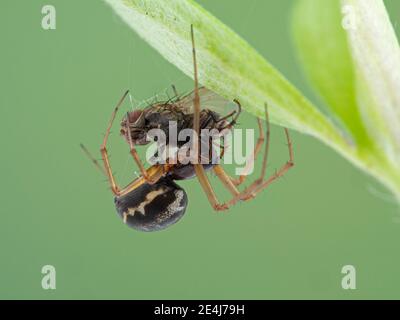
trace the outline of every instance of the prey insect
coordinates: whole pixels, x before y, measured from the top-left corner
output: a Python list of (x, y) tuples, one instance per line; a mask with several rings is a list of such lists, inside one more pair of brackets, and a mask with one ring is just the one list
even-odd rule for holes
[[(140, 172), (140, 176), (122, 189), (117, 183), (112, 171), (107, 150), (107, 143), (110, 131), (119, 109), (127, 95), (128, 90), (123, 96), (115, 107), (110, 120), (100, 149), (103, 167), (99, 164), (83, 145), (80, 145), (92, 161), (107, 177), (114, 196), (115, 205), (118, 213), (126, 224), (138, 230), (145, 231), (155, 231), (164, 229), (178, 221), (185, 213), (188, 203), (187, 193), (175, 181), (188, 179), (196, 177), (213, 209), (217, 211), (226, 210), (240, 201), (250, 200), (277, 179), (285, 174), (294, 164), (292, 144), (288, 130), (284, 128), (288, 148), (289, 160), (269, 178), (265, 178), (267, 165), (270, 141), (270, 127), (267, 107), (265, 104), (265, 133), (263, 126), (263, 121), (257, 117), (259, 136), (254, 149), (249, 158), (247, 164), (253, 163), (264, 145), (261, 174), (257, 179), (240, 192), (238, 188), (246, 179), (250, 166), (246, 166), (239, 178), (234, 178), (228, 175), (219, 162), (210, 157), (208, 162), (154, 164), (147, 169), (137, 153), (136, 146), (148, 144), (147, 133), (153, 128), (157, 128), (167, 132), (169, 121), (176, 121), (179, 130), (192, 128), (196, 137), (200, 137), (200, 130), (207, 128), (222, 130), (229, 130), (233, 128), (241, 112), (240, 102), (234, 99), (237, 109), (224, 116), (213, 110), (214, 106), (227, 101), (207, 89), (199, 86), (193, 26), (191, 26), (191, 34), (194, 74), (194, 88), (193, 92), (183, 97), (179, 97), (174, 86), (175, 98), (167, 101), (154, 103), (144, 109), (128, 112), (122, 119), (120, 132), (130, 147), (130, 153)], [(220, 203), (206, 173), (211, 169), (231, 195), (231, 199), (226, 202)], [(195, 150), (200, 151), (200, 145), (204, 143), (200, 138), (196, 138), (193, 142)], [(208, 139), (205, 143), (211, 143)]]

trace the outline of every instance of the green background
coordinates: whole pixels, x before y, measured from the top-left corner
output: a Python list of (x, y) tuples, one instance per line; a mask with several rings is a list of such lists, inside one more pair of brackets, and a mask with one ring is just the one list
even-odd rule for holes
[[(22, 1), (2, 0), (0, 4), (0, 84), (1, 188), (0, 217), (0, 298), (48, 299), (97, 298), (139, 299), (212, 298), (226, 299), (317, 298), (400, 298), (400, 223), (399, 208), (384, 189), (325, 146), (309, 137), (293, 133), (296, 167), (253, 201), (240, 204), (225, 213), (214, 213), (196, 180), (181, 182), (189, 196), (189, 207), (183, 219), (170, 229), (157, 233), (140, 233), (126, 227), (116, 215), (112, 196), (105, 181), (78, 148), (82, 141), (97, 155), (110, 113), (125, 89), (131, 89), (136, 102), (164, 91), (173, 82), (179, 91), (192, 89), (192, 81), (167, 62), (119, 20), (103, 1)], [(309, 89), (299, 68), (290, 36), (289, 19), (293, 0), (250, 1), (202, 0), (201, 4), (241, 35), (311, 99), (321, 105)], [(119, 181), (124, 184), (134, 177), (135, 166), (115, 127), (110, 146), (111, 160)], [(270, 172), (286, 160), (283, 130), (273, 125)], [(46, 4), (54, 4), (57, 11), (57, 30), (44, 31), (41, 27), (41, 7)], [(341, 289), (341, 267), (348, 264), (355, 265), (357, 272), (357, 290)], [(41, 289), (41, 267), (47, 264), (54, 265), (57, 271), (57, 290)], [(390, 0), (386, 3), (395, 27), (400, 16), (400, 1)], [(255, 121), (251, 115), (243, 115), (240, 127), (255, 127)], [(228, 198), (220, 185), (214, 184), (222, 199)]]

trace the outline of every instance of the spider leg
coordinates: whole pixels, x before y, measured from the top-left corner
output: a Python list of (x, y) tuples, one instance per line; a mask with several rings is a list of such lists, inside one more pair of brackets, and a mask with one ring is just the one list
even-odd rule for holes
[(266, 158), (267, 152), (265, 152), (263, 162), (262, 175), (261, 173), (260, 178), (256, 180), (246, 188), (238, 195), (232, 198), (227, 204), (228, 207), (234, 204), (240, 200), (248, 200), (255, 197), (258, 193), (267, 187), (273, 182), (284, 175), (288, 171), (294, 166), (294, 158), (292, 144), (289, 133), (288, 129), (284, 127), (285, 135), (287, 140), (289, 153), (289, 160), (278, 170), (272, 175), (267, 179), (265, 179), (263, 174), (266, 170), (266, 162), (267, 162)]
[(129, 115), (127, 115), (126, 118), (126, 127), (129, 145), (130, 147), (130, 153), (132, 156), (135, 162), (139, 168), (141, 174), (146, 181), (146, 182), (150, 184), (154, 184), (158, 179), (151, 177), (146, 170), (138, 154), (132, 139), (130, 130)]
[(285, 135), (287, 140), (287, 144), (289, 153), (289, 160), (273, 175), (267, 180), (263, 179), (262, 182), (257, 182), (254, 191), (256, 193), (267, 187), (268, 185), (277, 179), (283, 176), (288, 170), (294, 166), (294, 156), (292, 142), (287, 128), (284, 128)]
[(240, 192), (239, 191), (232, 181), (230, 177), (225, 171), (222, 167), (222, 166), (218, 164), (213, 166), (213, 170), (216, 175), (221, 181), (223, 184), (234, 197), (239, 196)]
[[(146, 175), (151, 178), (151, 180), (157, 181), (164, 175), (165, 171), (166, 171), (164, 166), (162, 165), (153, 165), (146, 170)], [(119, 191), (118, 197), (122, 196), (132, 191), (141, 185), (145, 183), (148, 183), (148, 179), (147, 179), (142, 176), (140, 176), (140, 177), (136, 179), (126, 186), (126, 187)]]
[[(118, 192), (114, 192), (114, 195), (119, 197), (124, 195), (130, 192), (138, 187), (142, 184), (148, 182), (142, 177), (144, 176), (140, 176), (129, 184), (124, 188), (121, 190), (116, 191)], [(158, 181), (168, 169), (160, 165), (155, 165), (153, 166), (152, 166), (146, 170), (147, 175)], [(103, 167), (100, 166), (98, 162), (83, 144), (80, 144), (81, 147), (83, 151), (96, 167), (97, 168), (106, 176), (107, 176), (107, 172), (105, 171)]]
[(264, 178), (266, 171), (268, 157), (269, 145), (269, 121), (267, 107), (266, 110), (267, 132), (267, 137), (265, 147), (263, 159), (263, 163), (260, 177), (256, 180), (249, 186), (243, 190), (244, 191), (239, 192), (229, 176), (227, 175), (222, 167), (218, 165), (214, 166), (214, 171), (218, 177), (225, 186), (233, 195), (232, 199), (226, 203), (219, 205), (224, 208), (228, 208), (236, 203), (241, 200), (249, 200), (253, 198), (260, 192), (267, 187), (273, 182), (284, 175), (290, 168), (294, 166), (294, 158), (292, 144), (289, 133), (288, 129), (284, 127), (285, 134), (287, 141), (289, 153), (289, 161), (287, 162), (277, 171), (270, 177), (267, 179)]
[[(266, 145), (265, 148), (267, 155), (264, 159), (267, 159), (269, 147), (270, 139), (270, 128), (268, 119), (266, 120), (267, 126), (266, 135), (266, 139), (264, 135), (264, 131), (262, 127), (262, 121), (259, 117), (257, 119), (259, 131), (259, 137), (257, 141), (253, 152), (246, 160), (246, 165), (241, 175), (237, 178), (232, 178), (232, 182), (237, 186), (241, 185), (246, 179), (248, 175), (250, 170), (254, 167), (254, 163), (260, 151), (265, 140)], [(267, 163), (263, 164), (263, 168), (267, 168)], [(262, 175), (263, 177), (265, 174), (265, 169)], [(269, 113), (266, 113), (267, 118)]]
[(119, 101), (114, 109), (106, 131), (103, 142), (100, 148), (101, 153), (105, 171), (109, 181), (111, 188), (112, 192), (116, 195), (118, 195), (120, 191), (120, 189), (116, 182), (112, 172), (108, 154), (107, 149), (106, 147), (111, 128), (116, 116), (116, 114), (119, 108), (128, 94), (129, 90), (128, 91), (127, 90)]
[[(214, 172), (224, 185), (233, 195), (232, 199), (225, 203), (220, 203), (217, 198), (215, 193), (208, 179), (203, 166), (196, 161), (194, 167), (196, 175), (212, 207), (217, 211), (225, 210), (236, 203), (241, 200), (248, 200), (254, 197), (261, 191), (277, 179), (285, 174), (294, 164), (292, 144), (290, 138), (288, 130), (284, 128), (288, 144), (289, 152), (289, 161), (279, 169), (276, 173), (266, 180), (264, 178), (266, 171), (269, 147), (269, 137), (270, 135), (268, 111), (266, 106), (265, 110), (266, 114), (267, 132), (262, 168), (260, 178), (253, 182), (250, 186), (239, 192), (232, 180), (226, 173), (220, 165), (214, 165)], [(200, 123), (200, 111), (201, 111), (198, 82), (198, 78), (195, 46), (193, 28), (191, 24), (191, 35), (194, 70), (194, 97), (193, 101), (194, 107), (193, 129), (197, 135), (194, 140), (195, 160), (198, 160)], [(264, 139), (262, 134), (258, 142), (254, 152), (253, 159), (258, 153)], [(262, 130), (261, 121), (259, 121), (260, 133)], [(236, 100), (236, 102), (240, 109), (240, 103)], [(232, 121), (232, 126), (237, 118)]]
[(219, 204), (218, 200), (214, 191), (208, 179), (202, 164), (199, 164), (199, 149), (200, 115), (200, 103), (199, 90), (198, 77), (196, 55), (194, 37), (193, 25), (191, 25), (191, 34), (192, 48), (194, 71), (194, 95), (193, 102), (194, 108), (193, 125), (193, 129), (195, 134), (195, 138), (193, 140), (193, 149), (195, 152), (195, 160), (193, 165), (197, 177), (210, 203), (215, 210), (223, 210), (228, 208), (223, 205)]
[(107, 177), (107, 174), (103, 167), (98, 163), (97, 159), (94, 158), (94, 157), (89, 151), (86, 147), (86, 146), (81, 143), (80, 146), (83, 151), (85, 154), (89, 159), (101, 173)]

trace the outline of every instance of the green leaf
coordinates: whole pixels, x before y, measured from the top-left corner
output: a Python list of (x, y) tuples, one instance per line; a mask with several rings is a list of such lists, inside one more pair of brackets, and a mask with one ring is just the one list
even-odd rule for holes
[(353, 60), (358, 106), (370, 135), (380, 147), (379, 151), (384, 153), (393, 166), (400, 171), (400, 48), (394, 31), (382, 0), (343, 0), (342, 3), (354, 17), (354, 26), (346, 29)]
[[(400, 102), (395, 93), (393, 97), (394, 101), (387, 101), (391, 95), (390, 91), (399, 92), (399, 88), (395, 89), (396, 83), (392, 83), (392, 88), (382, 88), (382, 80), (387, 78), (389, 84), (395, 74), (396, 62), (392, 61), (392, 70), (384, 70), (386, 61), (396, 56), (396, 46), (392, 46), (386, 53), (387, 43), (397, 43), (382, 2), (378, 0), (369, 1), (347, 0), (343, 1), (337, 0), (300, 0), (296, 5), (293, 18), (293, 32), (296, 43), (305, 71), (316, 90), (322, 97), (334, 115), (341, 119), (343, 123), (356, 141), (358, 148), (370, 149), (375, 147), (384, 146), (390, 153), (394, 154), (399, 151), (395, 136), (399, 137), (400, 129), (398, 118), (398, 114), (393, 113), (393, 107)], [(384, 112), (385, 106), (392, 106), (392, 110), (386, 113), (395, 115), (395, 119), (386, 118)], [(387, 125), (395, 120), (397, 124)]]
[(329, 108), (333, 116), (340, 120), (353, 139), (358, 153), (376, 177), (391, 188), (398, 189), (400, 182), (400, 54), (397, 40), (382, 0), (299, 0), (296, 4), (293, 15), (293, 33), (295, 41), (304, 70), (314, 88)]
[[(366, 124), (360, 105), (362, 89), (370, 86), (369, 81), (357, 81), (360, 77), (360, 69), (354, 68), (352, 51), (346, 41), (346, 35), (334, 22), (341, 23), (338, 0), (301, 0), (295, 15), (295, 20), (299, 26), (297, 37), (303, 46), (303, 60), (307, 67), (311, 80), (318, 83), (317, 89), (342, 127), (333, 123), (332, 119), (323, 114), (243, 39), (192, 0), (105, 0), (124, 21), (163, 56), (189, 76), (193, 77), (192, 51), (190, 37), (190, 24), (194, 25), (200, 83), (228, 99), (238, 98), (246, 110), (258, 116), (264, 116), (264, 102), (268, 103), (272, 122), (314, 136), (339, 152), (353, 163), (378, 179), (397, 194), (400, 200), (400, 173), (391, 166), (387, 160), (386, 153), (382, 156), (375, 147), (379, 141)], [(307, 22), (303, 21), (318, 14), (319, 10), (325, 11), (326, 18)], [(323, 44), (326, 34), (330, 35), (337, 46), (330, 50), (329, 45)], [(326, 11), (320, 2), (332, 7), (332, 14)], [(318, 39), (323, 48), (322, 53), (309, 53), (319, 49)], [(317, 5), (317, 11), (305, 7), (311, 3)], [(373, 101), (369, 95), (362, 95), (364, 101)], [(314, 33), (317, 28), (325, 28), (323, 33)], [(305, 39), (311, 35), (313, 39)], [(342, 83), (337, 78), (342, 78)]]
[(353, 137), (358, 145), (369, 144), (368, 138), (358, 109), (355, 79), (355, 72), (346, 33), (342, 25), (342, 18), (340, 0), (302, 0), (297, 2), (294, 10), (292, 27), (295, 41), (303, 67), (311, 83), (332, 112)]
[(200, 83), (228, 99), (238, 98), (246, 110), (258, 116), (264, 116), (264, 103), (268, 103), (272, 122), (318, 137), (328, 143), (335, 141), (339, 145), (346, 145), (345, 141), (341, 134), (325, 116), (314, 106), (275, 69), (258, 54), (253, 48), (230, 29), (193, 1), (185, 0), (172, 0), (168, 1), (154, 0), (105, 0), (125, 22), (168, 60), (189, 76), (193, 78), (193, 67), (190, 36), (190, 24), (194, 25)]

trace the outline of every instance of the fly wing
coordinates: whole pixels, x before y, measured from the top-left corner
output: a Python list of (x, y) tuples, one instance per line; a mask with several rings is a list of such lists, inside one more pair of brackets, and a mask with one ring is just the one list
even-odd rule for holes
[[(224, 98), (212, 91), (204, 87), (200, 87), (199, 90), (200, 101), (201, 109), (209, 109), (216, 112), (221, 115), (223, 115), (233, 111), (235, 105), (230, 101)], [(182, 97), (177, 99), (175, 103), (179, 105), (184, 113), (189, 114), (194, 113), (194, 105), (193, 101), (194, 97), (194, 91)]]

